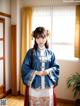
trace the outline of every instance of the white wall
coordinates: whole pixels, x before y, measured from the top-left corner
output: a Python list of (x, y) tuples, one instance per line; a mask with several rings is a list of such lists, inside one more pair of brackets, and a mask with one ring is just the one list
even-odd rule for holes
[(0, 12), (4, 12), (5, 13), (10, 14), (10, 0), (0, 0)]
[[(18, 87), (17, 90), (19, 90), (19, 80), (20, 70), (21, 72), (20, 67), (20, 44), (21, 28), (21, 8), (25, 6), (30, 6), (34, 5), (32, 6), (49, 5), (47, 6), (52, 5), (56, 5), (54, 6), (58, 5), (56, 6), (60, 5), (64, 5), (60, 2), (54, 3), (53, 0), (18, 0), (16, 1), (16, 0), (12, 0), (12, 2), (14, 1), (16, 2), (16, 6), (15, 4), (14, 6), (15, 8), (12, 9), (15, 9), (16, 8), (16, 11), (14, 14), (16, 18), (11, 19), (13, 20), (12, 22), (17, 24), (17, 83)], [(66, 81), (67, 79), (70, 75), (71, 74), (75, 73), (76, 72), (80, 72), (80, 61), (72, 61), (68, 60), (70, 61), (66, 60), (59, 60), (60, 68), (60, 78), (58, 87), (56, 89), (56, 93), (58, 98), (60, 98), (74, 100), (73, 96), (72, 91), (71, 89), (67, 89)]]
[(21, 6), (31, 5), (34, 6), (39, 6), (42, 5), (40, 6), (46, 5), (50, 5), (48, 6), (53, 5), (61, 5), (62, 4), (62, 0), (22, 0)]
[[(77, 2), (70, 2), (68, 3), (68, 2), (64, 2), (68, 0), (21, 0), (21, 7), (28, 5), (27, 6), (60, 6), (60, 5), (76, 5), (76, 4), (79, 4)], [(74, 0), (71, 0), (74, 1)], [(80, 2), (79, 2), (80, 3)]]
[(17, 26), (17, 1), (15, 0), (11, 0), (11, 24), (14, 24), (12, 25), (16, 24)]
[[(10, 29), (11, 19), (8, 17), (0, 16), (0, 17), (5, 18), (5, 70), (6, 74), (5, 72), (6, 77), (5, 75), (6, 79), (5, 78), (6, 82), (6, 91), (8, 91), (9, 90), (11, 85), (10, 86), (11, 77), (10, 79), (11, 74), (10, 67)], [(10, 14), (10, 0), (0, 0), (0, 12), (1, 12), (5, 13)]]
[(20, 77), (21, 66), (20, 63), (20, 54), (21, 46), (20, 48), (21, 42), (21, 19), (20, 6), (20, 2), (19, 1), (21, 0), (17, 0), (17, 49), (18, 47), (17, 52), (17, 71), (18, 69), (17, 74), (17, 86), (18, 84), (17, 89), (19, 92), (19, 85), (20, 81), (19, 83)]
[(73, 97), (72, 89), (71, 88), (67, 88), (67, 83), (66, 85), (67, 80), (70, 75), (75, 74), (75, 72), (76, 72), (80, 73), (80, 60), (73, 60), (75, 61), (70, 60), (72, 61), (68, 60), (70, 61), (64, 60), (59, 60), (60, 68), (60, 73), (59, 84), (56, 88), (56, 93), (58, 98), (68, 99), (71, 100), (76, 99), (74, 98)]

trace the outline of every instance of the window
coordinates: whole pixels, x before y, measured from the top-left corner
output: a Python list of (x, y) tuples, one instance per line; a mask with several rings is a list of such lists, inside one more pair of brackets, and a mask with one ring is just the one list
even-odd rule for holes
[(32, 29), (34, 30), (35, 28), (39, 26), (43, 26), (48, 29), (51, 33), (51, 36), (49, 41), (50, 47), (53, 51), (58, 59), (74, 59), (74, 44), (75, 28), (75, 6), (67, 6), (63, 7), (34, 7), (33, 10), (33, 18)]

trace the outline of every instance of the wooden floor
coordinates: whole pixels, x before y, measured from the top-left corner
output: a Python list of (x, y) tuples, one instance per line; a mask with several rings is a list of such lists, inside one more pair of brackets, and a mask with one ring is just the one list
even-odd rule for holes
[[(6, 105), (4, 105), (5, 106), (24, 106), (24, 97), (22, 96), (12, 96), (11, 95), (7, 96), (6, 98), (4, 98), (6, 101)], [(62, 103), (57, 103), (58, 105), (56, 106), (75, 106), (72, 104), (68, 104), (64, 103), (66, 104)], [(0, 105), (1, 106), (3, 106), (3, 105)]]
[(7, 102), (5, 103), (8, 104), (4, 106), (24, 106), (24, 97), (22, 96), (12, 96), (10, 95), (5, 98)]

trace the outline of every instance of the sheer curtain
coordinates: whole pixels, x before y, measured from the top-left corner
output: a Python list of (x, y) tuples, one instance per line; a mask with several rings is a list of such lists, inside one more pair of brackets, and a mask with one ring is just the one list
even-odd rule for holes
[[(32, 11), (33, 9), (32, 16), (32, 30), (33, 30), (37, 27), (42, 26), (49, 30), (50, 32), (50, 36), (48, 40), (48, 42), (50, 42), (50, 38), (52, 34), (51, 35), (52, 31), (52, 8), (54, 7), (50, 7), (46, 6), (45, 7), (41, 6), (39, 7), (33, 7)], [(34, 41), (34, 40), (33, 39), (33, 41)]]
[[(23, 62), (23, 61), (27, 51), (31, 46), (31, 39), (32, 25), (32, 8), (30, 7), (26, 7), (22, 9), (22, 30), (21, 43), (21, 66)], [(24, 93), (25, 89), (24, 91), (25, 87), (23, 84), (21, 76), (20, 78), (20, 93), (23, 94), (24, 94)]]
[(41, 26), (43, 26), (49, 30), (51, 34), (50, 38), (49, 39), (49, 43), (50, 49), (52, 49), (58, 59), (75, 59), (74, 56), (74, 45), (75, 29), (75, 15), (76, 7), (74, 6), (57, 6), (53, 7), (35, 7), (33, 8), (32, 23), (32, 29), (33, 31), (36, 27)]
[(37, 27), (42, 26), (48, 29), (48, 31), (49, 29), (51, 33), (51, 23), (52, 19), (51, 21), (52, 16), (51, 18), (52, 11), (52, 7), (33, 7), (33, 11), (32, 15), (33, 13), (32, 18), (33, 22), (32, 23), (32, 30), (33, 30)]

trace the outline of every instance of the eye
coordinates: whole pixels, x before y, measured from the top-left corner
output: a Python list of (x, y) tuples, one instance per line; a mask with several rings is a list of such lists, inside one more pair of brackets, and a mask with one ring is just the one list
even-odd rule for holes
[(42, 38), (45, 39), (45, 37)]
[(39, 37), (35, 38), (37, 39), (41, 38)]
[(44, 39), (46, 39), (46, 37), (41, 37)]

